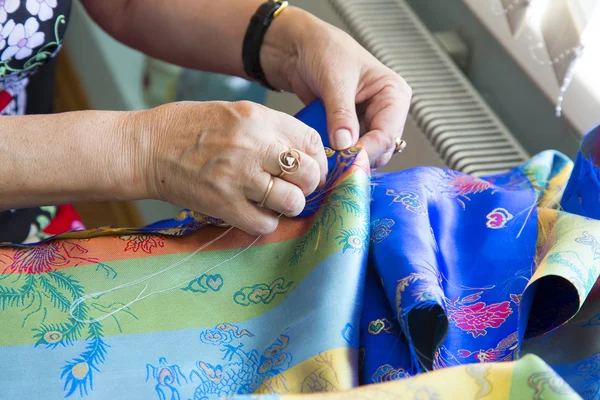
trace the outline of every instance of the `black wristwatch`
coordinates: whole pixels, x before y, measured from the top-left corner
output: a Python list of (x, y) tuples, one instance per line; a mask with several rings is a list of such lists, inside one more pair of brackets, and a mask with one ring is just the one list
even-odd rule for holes
[(270, 0), (261, 5), (252, 17), (245, 35), (243, 44), (242, 57), (245, 72), (251, 78), (270, 90), (276, 90), (267, 80), (260, 62), (260, 52), (264, 38), (268, 29), (272, 22), (288, 5), (288, 1), (278, 0)]

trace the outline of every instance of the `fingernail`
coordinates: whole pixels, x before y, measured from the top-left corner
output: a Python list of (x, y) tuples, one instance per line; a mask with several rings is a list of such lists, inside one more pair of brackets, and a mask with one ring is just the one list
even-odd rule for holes
[(352, 137), (351, 132), (347, 129), (339, 129), (334, 133), (333, 138), (334, 144), (337, 150), (344, 150), (350, 148), (352, 145)]

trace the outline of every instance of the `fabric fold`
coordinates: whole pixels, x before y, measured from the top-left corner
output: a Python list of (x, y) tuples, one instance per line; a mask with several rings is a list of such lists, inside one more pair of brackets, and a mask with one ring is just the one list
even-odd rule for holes
[(574, 169), (566, 187), (562, 198), (561, 205), (565, 212), (576, 214), (581, 216), (598, 220), (600, 219), (600, 206), (597, 201), (600, 197), (600, 126), (593, 129), (585, 136), (578, 154), (576, 158)]
[[(413, 170), (375, 176), (373, 180), (372, 229), (376, 231), (381, 221), (386, 221), (389, 232), (385, 239), (375, 233), (371, 248), (372, 259), (389, 301), (409, 342), (414, 363), (423, 371), (462, 364), (466, 361), (501, 361), (512, 360), (519, 343), (516, 336), (519, 298), (532, 273), (537, 231), (536, 195), (522, 169), (516, 169), (505, 174), (483, 179), (444, 169), (418, 168)], [(510, 246), (511, 252), (503, 252), (501, 246)]]
[[(359, 147), (336, 153), (328, 151), (330, 171), (326, 187), (311, 196), (300, 219), (281, 218), (279, 229), (272, 235), (257, 238), (226, 226), (223, 221), (186, 210), (175, 218), (140, 229), (102, 229), (71, 232), (29, 245), (0, 245), (0, 366), (0, 388), (5, 398), (140, 398), (212, 400), (225, 397), (262, 398), (390, 398), (597, 399), (600, 394), (600, 232), (596, 156), (600, 148), (597, 129), (586, 138), (576, 165), (555, 151), (541, 153), (523, 166), (499, 175), (480, 178), (440, 168), (420, 168), (389, 174), (370, 174), (367, 156)], [(301, 115), (327, 137), (324, 109), (318, 103)]]

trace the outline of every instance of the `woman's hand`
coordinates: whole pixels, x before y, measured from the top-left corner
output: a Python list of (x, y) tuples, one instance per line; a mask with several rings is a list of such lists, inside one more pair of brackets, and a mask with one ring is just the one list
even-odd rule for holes
[[(261, 64), (270, 84), (274, 87), (296, 93), (306, 104), (317, 97), (323, 100), (327, 109), (330, 141), (334, 149), (341, 150), (357, 143), (358, 138), (368, 153), (373, 167), (380, 167), (387, 163), (394, 152), (396, 140), (401, 137), (410, 102), (411, 90), (403, 79), (372, 56), (347, 34), (298, 8), (288, 7), (276, 18), (267, 31), (261, 50)], [(173, 4), (159, 0), (114, 0), (109, 2), (82, 0), (91, 15), (104, 29), (123, 42), (154, 57), (191, 68), (243, 76), (242, 49), (243, 38), (252, 15), (264, 0), (180, 0)]]
[[(212, 102), (200, 103), (189, 102), (165, 105), (152, 110), (135, 113), (126, 119), (126, 129), (141, 133), (140, 140), (150, 140), (140, 160), (140, 170), (145, 171), (146, 191), (149, 197), (165, 201), (222, 219), (234, 226), (253, 234), (269, 234), (278, 226), (278, 212), (290, 217), (297, 216), (305, 207), (305, 198), (324, 182), (327, 174), (327, 160), (321, 139), (317, 132), (290, 116), (250, 102), (227, 103), (223, 102)], [(280, 153), (294, 148), (300, 151), (300, 167), (296, 173), (277, 177), (281, 172), (278, 159)], [(262, 202), (272, 176), (274, 181), (273, 186), (263, 209), (255, 204)]]
[(396, 139), (401, 137), (410, 104), (411, 89), (401, 77), (376, 59), (347, 34), (336, 28), (299, 9), (290, 7), (282, 12), (273, 22), (267, 33), (261, 52), (261, 62), (269, 83), (278, 88), (296, 93), (305, 104), (318, 97), (323, 100), (327, 111), (328, 128), (331, 145), (338, 151), (356, 144), (359, 140), (368, 153), (373, 167), (381, 167), (389, 161), (394, 153)]
[[(393, 153), (396, 141), (402, 134), (410, 102), (411, 90), (404, 80), (372, 56), (347, 34), (298, 8), (288, 7), (276, 18), (267, 31), (261, 50), (261, 64), (270, 84), (275, 87), (296, 93), (306, 104), (317, 97), (323, 100), (327, 109), (330, 141), (335, 150), (340, 150), (356, 144), (360, 135), (362, 144), (368, 152), (372, 166), (377, 167), (387, 164)], [(263, 0), (179, 0), (174, 3), (161, 0), (115, 0), (109, 1), (83, 0), (84, 5), (92, 17), (108, 32), (126, 44), (159, 59), (191, 68), (241, 76), (245, 76), (241, 55), (244, 35), (252, 16)]]

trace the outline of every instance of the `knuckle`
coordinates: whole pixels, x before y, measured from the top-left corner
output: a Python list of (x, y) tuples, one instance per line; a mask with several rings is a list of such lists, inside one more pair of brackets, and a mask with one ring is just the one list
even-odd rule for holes
[(255, 118), (260, 116), (262, 112), (262, 107), (255, 103), (248, 101), (242, 100), (244, 101), (238, 101), (234, 103), (237, 111), (242, 117), (247, 118)]
[(399, 75), (394, 73), (395, 79), (394, 85), (396, 89), (406, 96), (411, 97), (412, 95), (412, 89), (410, 85), (406, 82), (406, 80)]
[(304, 151), (308, 154), (316, 154), (323, 149), (322, 139), (318, 133), (314, 129), (307, 127), (306, 132), (304, 136), (303, 143), (303, 147)]
[(266, 187), (261, 173), (255, 173), (253, 174), (248, 174), (244, 179), (243, 188), (244, 192), (250, 195), (250, 197), (257, 199), (260, 197), (261, 190), (266, 191)]
[(220, 188), (221, 191), (226, 192), (231, 196), (233, 193), (233, 189), (238, 187), (238, 181), (239, 177), (237, 175), (235, 166), (224, 163), (214, 162), (216, 163), (211, 163), (205, 166), (205, 170), (206, 176), (214, 177), (215, 178), (210, 184)]
[(334, 110), (333, 110), (331, 114), (332, 117), (335, 118), (343, 119), (350, 118), (354, 117), (355, 113), (355, 112), (350, 109), (346, 108), (338, 108)]
[(274, 159), (278, 157), (280, 153), (282, 148), (280, 143), (276, 141), (271, 141), (267, 143), (266, 143), (257, 156), (269, 160)]
[(400, 94), (403, 96), (407, 96), (410, 98), (412, 95), (412, 89), (405, 79), (400, 75), (391, 69), (387, 68), (388, 72), (380, 78), (380, 82), (383, 88), (383, 91), (390, 93)]

